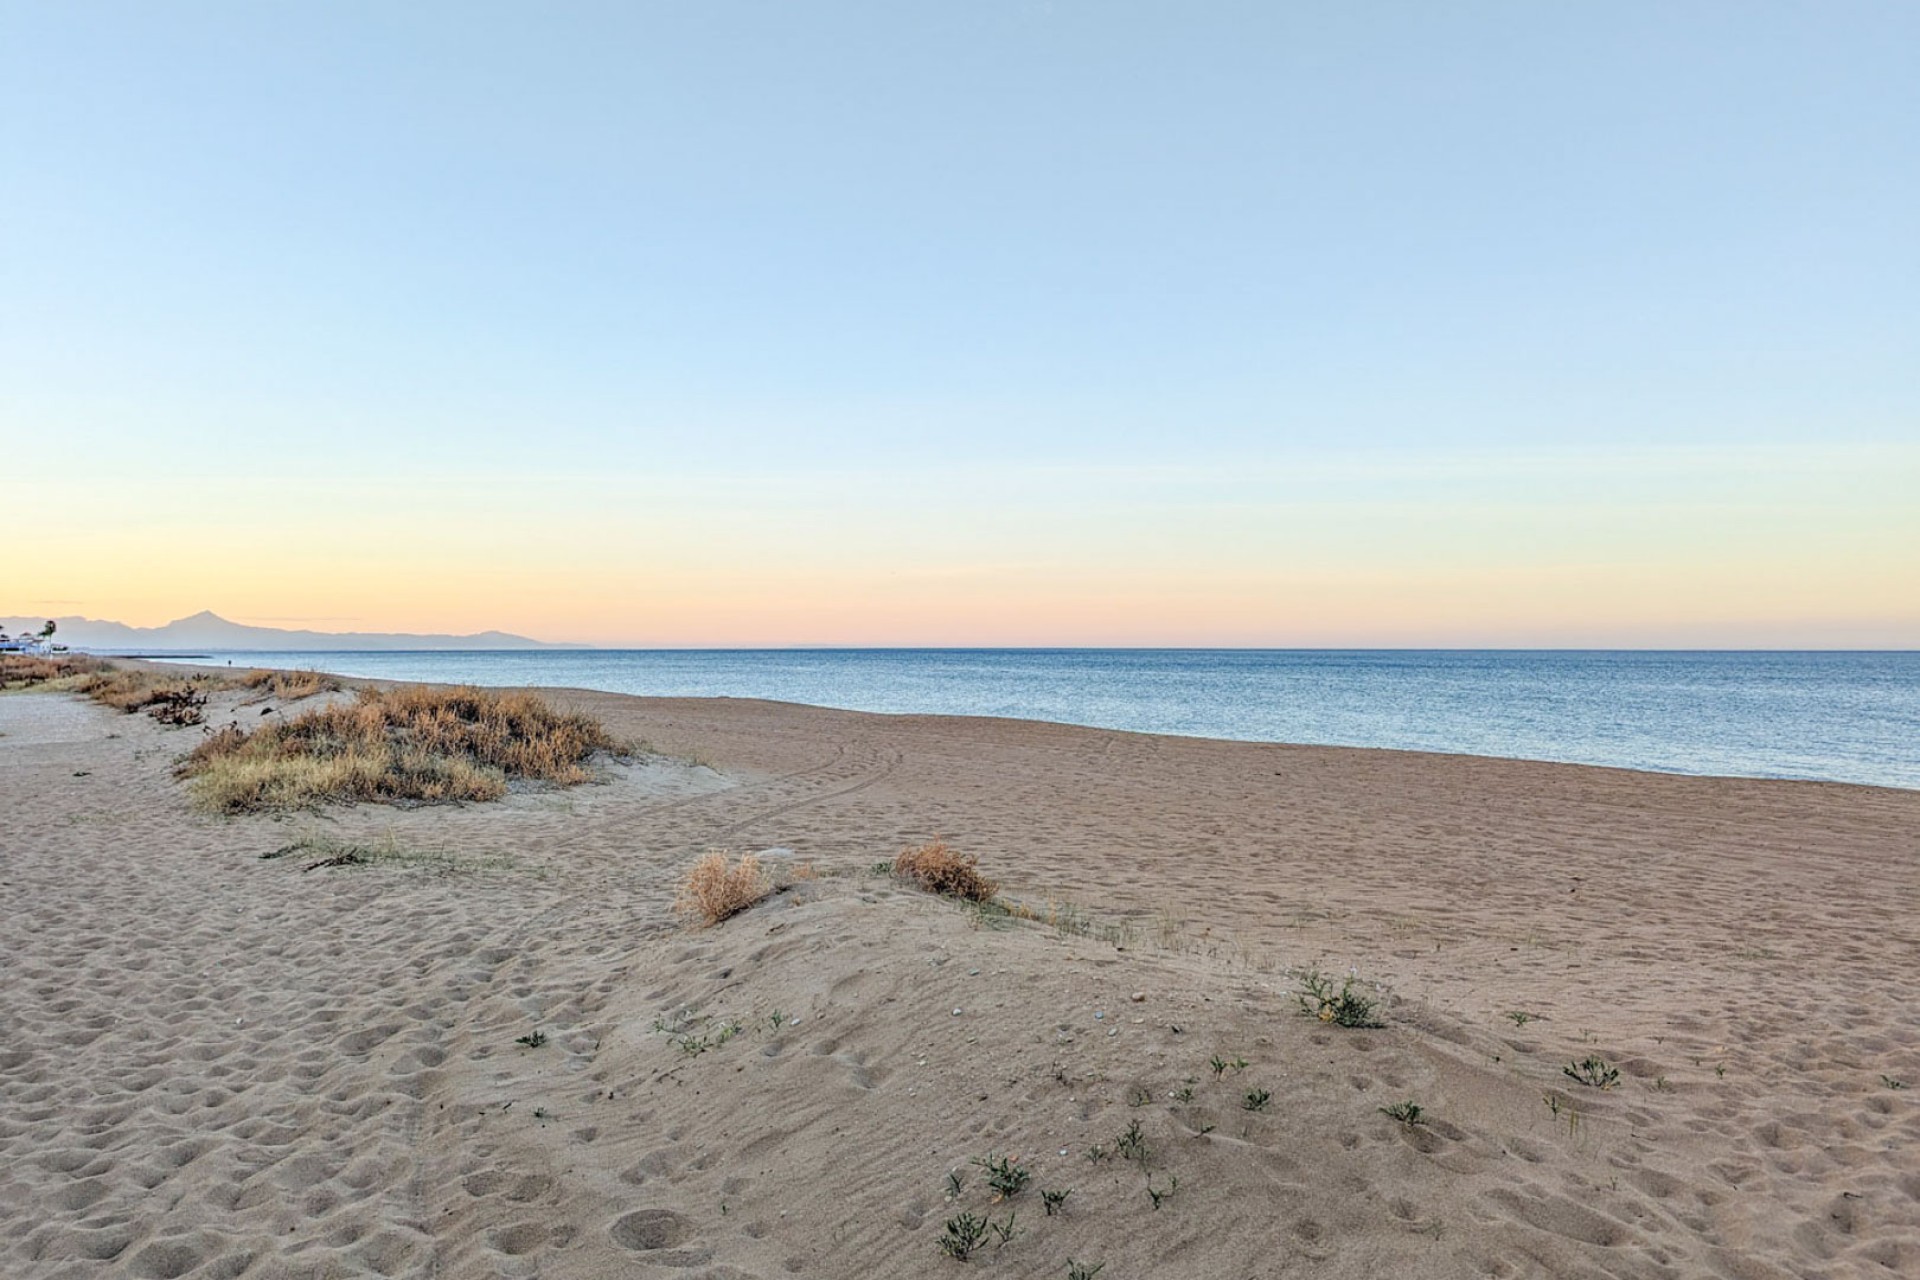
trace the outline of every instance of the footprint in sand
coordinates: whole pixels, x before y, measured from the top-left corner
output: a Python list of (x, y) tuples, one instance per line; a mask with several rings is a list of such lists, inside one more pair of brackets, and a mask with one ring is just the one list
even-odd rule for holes
[(693, 1234), (689, 1223), (680, 1215), (668, 1210), (637, 1210), (622, 1216), (611, 1225), (610, 1232), (615, 1242), (628, 1249), (636, 1251), (651, 1251), (669, 1248), (682, 1242)]
[(549, 1245), (559, 1246), (571, 1239), (571, 1230), (563, 1226), (552, 1228), (541, 1222), (522, 1222), (489, 1232), (489, 1241), (495, 1250), (509, 1256), (522, 1256)]
[(615, 1243), (631, 1251), (649, 1254), (647, 1261), (655, 1265), (673, 1267), (690, 1267), (702, 1265), (711, 1259), (711, 1249), (685, 1249), (677, 1248), (694, 1234), (693, 1226), (683, 1216), (668, 1210), (645, 1209), (630, 1212), (615, 1220), (609, 1228), (609, 1234)]

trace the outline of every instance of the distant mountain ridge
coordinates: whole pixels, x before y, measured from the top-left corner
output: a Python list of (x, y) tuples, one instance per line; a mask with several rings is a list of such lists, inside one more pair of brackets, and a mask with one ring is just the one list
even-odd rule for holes
[[(58, 629), (54, 641), (78, 649), (123, 651), (180, 652), (219, 650), (297, 651), (304, 650), (480, 650), (582, 648), (588, 646), (550, 643), (494, 630), (468, 635), (348, 632), (338, 633), (253, 626), (232, 622), (207, 610), (157, 627), (137, 627), (118, 622), (77, 617), (54, 617)], [(10, 634), (40, 631), (45, 617), (0, 617), (0, 630)]]

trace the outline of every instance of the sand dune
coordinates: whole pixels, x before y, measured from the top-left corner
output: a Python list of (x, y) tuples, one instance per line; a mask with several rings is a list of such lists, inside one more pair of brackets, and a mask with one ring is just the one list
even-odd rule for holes
[[(168, 767), (194, 736), (53, 694), (0, 698), (0, 1275), (697, 1277), (1066, 1275), (1072, 1258), (1108, 1279), (1275, 1276), (1836, 1277), (1920, 1275), (1920, 794), (1834, 785), (1679, 778), (1485, 759), (1164, 739), (1010, 721), (874, 716), (732, 700), (649, 700), (561, 694), (678, 758), (610, 768), (605, 783), (473, 806), (220, 819), (193, 812)], [(1095, 934), (982, 917), (871, 875), (872, 863), (936, 834), (979, 856), (1013, 899), (1076, 903)], [(692, 931), (670, 913), (674, 884), (695, 856), (714, 847), (759, 851), (819, 873), (716, 929)], [(1307, 966), (1382, 984), (1386, 1028), (1348, 1031), (1300, 1015), (1294, 993)], [(967, 1212), (1013, 1226), (962, 1265), (940, 1254), (946, 1221)], [(331, 839), (387, 851), (370, 865), (302, 870), (309, 857), (260, 855)], [(974, 1160), (1015, 1156), (1031, 1183), (999, 1204)], [(1561, 1068), (1593, 1055), (1622, 1072), (1606, 1091), (1574, 1083)], [(1380, 1109), (1410, 1099), (1428, 1120), (1409, 1127)], [(1045, 1214), (1040, 1191), (1072, 1189), (1058, 1217)], [(1115, 1150), (1137, 1124), (1145, 1161)]]

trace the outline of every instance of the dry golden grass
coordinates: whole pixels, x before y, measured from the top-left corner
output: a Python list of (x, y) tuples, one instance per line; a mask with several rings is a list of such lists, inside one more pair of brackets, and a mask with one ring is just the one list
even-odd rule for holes
[(212, 691), (233, 687), (231, 680), (202, 673), (186, 677), (119, 668), (103, 660), (82, 656), (49, 657), (0, 655), (0, 690), (18, 688), (49, 688), (80, 693), (101, 704), (128, 713), (144, 710), (159, 722), (177, 726), (197, 724), (203, 721), (202, 709)]
[(225, 677), (200, 674), (185, 677), (137, 670), (122, 670), (103, 664), (100, 669), (75, 681), (71, 688), (106, 706), (129, 713), (144, 710), (160, 722), (176, 725), (201, 723), (200, 711), (211, 692), (233, 687)]
[(893, 863), (894, 875), (930, 892), (977, 902), (989, 901), (998, 890), (997, 883), (981, 875), (975, 856), (959, 854), (939, 839), (919, 847), (902, 850)]
[(598, 722), (587, 716), (558, 711), (531, 694), (402, 686), (391, 690), (362, 689), (354, 702), (319, 708), (247, 733), (234, 725), (210, 735), (180, 763), (178, 774), (192, 779), (199, 803), (215, 811), (231, 813), (333, 802), (490, 800), (503, 795), (511, 779), (536, 779), (567, 785), (590, 780), (587, 762), (595, 753), (616, 751), (619, 745)]
[(106, 667), (81, 679), (73, 688), (102, 705), (129, 713), (141, 710), (155, 701), (156, 692), (163, 688), (171, 689), (185, 682), (147, 672)]
[(263, 694), (289, 701), (294, 701), (326, 692), (338, 691), (341, 687), (337, 680), (320, 672), (307, 670), (291, 671), (262, 670), (251, 670), (238, 678), (240, 683)]
[(699, 859), (687, 874), (675, 904), (676, 912), (698, 917), (710, 926), (748, 909), (766, 898), (772, 891), (772, 885), (762, 871), (758, 858), (751, 854), (743, 855), (731, 866), (723, 853), (712, 852)]
[(0, 654), (0, 690), (27, 688), (64, 681), (71, 681), (109, 669), (107, 664), (97, 659), (81, 656), (50, 657), (19, 654)]
[(289, 701), (340, 688), (338, 682), (317, 672), (254, 671), (241, 675), (202, 673), (185, 675), (121, 668), (99, 659), (83, 656), (50, 657), (0, 654), (0, 690), (47, 687), (80, 693), (103, 705), (128, 713), (143, 711), (165, 724), (184, 725), (202, 723), (202, 710), (210, 693), (237, 688), (253, 688)]

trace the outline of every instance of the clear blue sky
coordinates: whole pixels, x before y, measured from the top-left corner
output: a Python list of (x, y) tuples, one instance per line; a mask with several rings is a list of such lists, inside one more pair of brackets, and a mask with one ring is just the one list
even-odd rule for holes
[[(0, 428), (43, 443), (0, 471), (0, 512), (107, 529), (64, 574), (0, 583), (0, 613), (70, 602), (142, 621), (194, 610), (359, 617), (368, 626), (489, 625), (630, 641), (1739, 642), (1920, 643), (1920, 551), (1920, 5), (1906, 4), (393, 4), (0, 4)], [(271, 556), (217, 573), (206, 557), (236, 543), (279, 548), (309, 589), (270, 591)], [(1586, 573), (1587, 597), (1528, 614), (1540, 582)], [(538, 569), (587, 539), (586, 569), (563, 594)], [(400, 587), (424, 574), (489, 594), (484, 608)], [(815, 609), (769, 602), (764, 574), (811, 583)], [(320, 548), (328, 508), (379, 534)], [(492, 532), (500, 522), (539, 526), (524, 564)], [(1491, 630), (1421, 601), (1449, 586)], [(174, 485), (207, 505), (186, 521)]]

